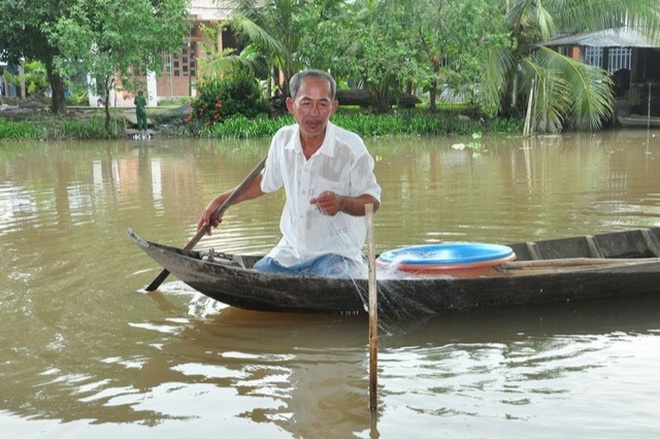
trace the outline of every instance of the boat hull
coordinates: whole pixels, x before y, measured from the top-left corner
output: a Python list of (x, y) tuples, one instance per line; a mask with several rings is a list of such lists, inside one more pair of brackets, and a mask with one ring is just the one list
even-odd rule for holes
[[(586, 300), (660, 292), (660, 260), (657, 255), (660, 250), (660, 229), (643, 229), (632, 231), (558, 240), (510, 244), (518, 257), (517, 261), (503, 263), (493, 275), (466, 277), (408, 275), (404, 277), (379, 278), (377, 291), (379, 311), (387, 312), (433, 313), (505, 306)], [(325, 278), (264, 273), (249, 268), (258, 258), (253, 256), (240, 257), (244, 264), (236, 263), (231, 255), (214, 256), (209, 261), (206, 253), (188, 251), (148, 241), (129, 231), (129, 236), (153, 259), (189, 286), (211, 298), (232, 306), (250, 310), (284, 312), (364, 313), (368, 291), (368, 279)]]

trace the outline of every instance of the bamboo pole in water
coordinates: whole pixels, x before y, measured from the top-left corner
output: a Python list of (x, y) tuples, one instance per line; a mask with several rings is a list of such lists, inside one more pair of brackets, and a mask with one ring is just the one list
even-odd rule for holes
[(647, 130), (651, 129), (650, 128), (651, 116), (651, 110), (652, 90), (652, 86), (650, 82), (649, 81), (648, 88), (648, 92), (647, 113)]
[(530, 88), (530, 92), (528, 100), (527, 108), (524, 126), (523, 134), (524, 138), (530, 136), (532, 132), (532, 108), (534, 100), (535, 81), (533, 78), (532, 83)]
[(373, 413), (377, 408), (377, 346), (378, 342), (377, 289), (375, 259), (375, 249), (373, 227), (373, 205), (368, 203), (365, 207), (365, 212), (367, 224), (368, 257), (369, 265), (369, 337), (370, 367), (370, 409)]

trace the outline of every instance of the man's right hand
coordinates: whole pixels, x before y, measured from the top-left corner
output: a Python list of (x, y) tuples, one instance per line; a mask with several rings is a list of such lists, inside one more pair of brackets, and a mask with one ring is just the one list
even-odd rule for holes
[(212, 235), (212, 229), (218, 226), (222, 221), (222, 216), (218, 217), (212, 222), (211, 219), (216, 210), (222, 205), (224, 201), (221, 196), (218, 196), (209, 203), (204, 210), (197, 224), (197, 229), (198, 231), (204, 227), (208, 224), (212, 225), (208, 229), (207, 235)]

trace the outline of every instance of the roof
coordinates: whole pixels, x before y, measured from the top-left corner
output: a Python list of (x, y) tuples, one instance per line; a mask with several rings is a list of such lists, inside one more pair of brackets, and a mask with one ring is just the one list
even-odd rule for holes
[(229, 1), (223, 0), (191, 0), (188, 9), (189, 14), (196, 20), (201, 21), (209, 21), (228, 20), (232, 8)]
[(647, 48), (660, 48), (660, 40), (648, 38), (638, 32), (628, 28), (622, 28), (618, 29), (608, 29), (595, 32), (578, 34), (556, 38), (542, 43), (545, 46), (577, 46), (600, 47), (624, 47)]

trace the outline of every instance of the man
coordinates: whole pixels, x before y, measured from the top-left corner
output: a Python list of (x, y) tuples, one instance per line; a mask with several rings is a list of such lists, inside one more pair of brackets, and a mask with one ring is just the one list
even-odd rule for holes
[(147, 134), (147, 119), (146, 108), (147, 102), (144, 96), (142, 91), (139, 91), (137, 96), (135, 97), (134, 102), (136, 106), (136, 116), (138, 129), (141, 136)]
[[(269, 253), (254, 266), (257, 270), (294, 274), (342, 276), (354, 274), (364, 267), (361, 250), (366, 238), (365, 205), (371, 203), (375, 211), (379, 208), (381, 190), (373, 173), (374, 162), (360, 137), (329, 122), (339, 103), (335, 99), (336, 83), (330, 74), (317, 70), (305, 70), (294, 75), (290, 82), (291, 97), (286, 99), (287, 110), (294, 116), (296, 124), (281, 128), (273, 137), (264, 169), (235, 202), (249, 200), (284, 187), (287, 199), (279, 222), (283, 238)], [(212, 215), (232, 192), (231, 190), (214, 198), (205, 209), (198, 223), (198, 229), (209, 223)], [(221, 219), (211, 225), (216, 227)]]

